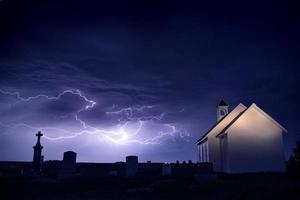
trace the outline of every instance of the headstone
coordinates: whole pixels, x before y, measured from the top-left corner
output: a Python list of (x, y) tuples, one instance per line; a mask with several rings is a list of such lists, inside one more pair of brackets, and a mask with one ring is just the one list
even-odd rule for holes
[(71, 151), (66, 151), (68, 152), (64, 152), (63, 158), (62, 169), (63, 173), (75, 173), (76, 171), (76, 153)]
[(127, 156), (126, 159), (126, 177), (133, 178), (131, 177), (135, 177), (138, 171), (138, 157), (136, 156)]

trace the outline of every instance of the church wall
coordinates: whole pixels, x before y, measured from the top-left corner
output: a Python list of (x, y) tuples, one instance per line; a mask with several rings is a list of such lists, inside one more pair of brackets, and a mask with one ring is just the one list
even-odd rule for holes
[(282, 129), (281, 129), (257, 110), (251, 106), (228, 130), (228, 169), (228, 173), (262, 172), (282, 172), (286, 171), (283, 147)]

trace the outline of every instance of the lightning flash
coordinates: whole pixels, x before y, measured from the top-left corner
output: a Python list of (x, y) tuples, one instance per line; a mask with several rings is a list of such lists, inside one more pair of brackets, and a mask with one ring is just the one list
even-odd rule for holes
[[(144, 112), (155, 108), (159, 105), (151, 105), (135, 106), (124, 108), (114, 111), (108, 111), (104, 114), (108, 116), (118, 116), (118, 124), (108, 130), (103, 128), (92, 126), (86, 121), (80, 118), (80, 113), (94, 109), (97, 103), (96, 101), (90, 99), (79, 90), (77, 89), (67, 89), (55, 96), (50, 96), (43, 94), (39, 94), (35, 96), (23, 97), (20, 93), (15, 91), (13, 92), (5, 91), (0, 89), (0, 93), (11, 96), (17, 99), (16, 104), (21, 102), (26, 103), (31, 103), (39, 99), (43, 99), (47, 101), (59, 101), (66, 94), (74, 95), (80, 97), (85, 103), (85, 105), (77, 110), (74, 114), (74, 119), (81, 125), (81, 131), (75, 132), (65, 129), (54, 127), (36, 127), (26, 123), (6, 124), (0, 121), (0, 125), (6, 127), (12, 127), (21, 126), (35, 130), (41, 130), (45, 133), (44, 137), (49, 140), (62, 140), (75, 138), (84, 134), (95, 135), (99, 141), (104, 141), (122, 145), (134, 143), (141, 144), (160, 144), (166, 137), (173, 137), (177, 134), (181, 139), (186, 139), (189, 135), (185, 130), (178, 130), (174, 124), (164, 123), (162, 121), (165, 116), (171, 113), (162, 112), (155, 115), (145, 115)], [(138, 137), (142, 132), (146, 131), (145, 124), (154, 123), (157, 121), (159, 122), (160, 130), (154, 135), (144, 138)], [(53, 137), (48, 134), (53, 131), (60, 133), (61, 136)], [(118, 106), (113, 105), (112, 109), (114, 109)], [(183, 109), (178, 112), (183, 112)]]

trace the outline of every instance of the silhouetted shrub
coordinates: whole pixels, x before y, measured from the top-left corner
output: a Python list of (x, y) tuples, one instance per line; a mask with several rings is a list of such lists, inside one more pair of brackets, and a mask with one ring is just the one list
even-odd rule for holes
[(288, 170), (288, 172), (293, 173), (295, 173), (300, 174), (300, 141), (297, 141), (296, 145), (296, 149), (295, 147), (293, 154), (291, 155), (289, 160), (287, 164)]

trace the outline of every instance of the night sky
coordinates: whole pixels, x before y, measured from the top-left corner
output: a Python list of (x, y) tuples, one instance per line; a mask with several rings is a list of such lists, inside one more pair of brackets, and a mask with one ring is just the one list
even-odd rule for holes
[(216, 122), (216, 105), (220, 99), (225, 99), (232, 110), (240, 101), (247, 106), (254, 102), (289, 131), (284, 135), (286, 158), (290, 153), (299, 137), (300, 107), (300, 50), (300, 16), (298, 7), (286, 1), (247, 1), (219, 1), (213, 0), (195, 3), (186, 1), (108, 1), (104, 3), (100, 1), (22, 1), (0, 0), (0, 160), (32, 160), (33, 150), (36, 140), (35, 134), (39, 129), (44, 133), (42, 142), (45, 160), (60, 160), (64, 151), (71, 150), (78, 153), (78, 161), (105, 162), (123, 161), (126, 155), (138, 155), (140, 161), (161, 161), (170, 162), (197, 159), (195, 142)]

